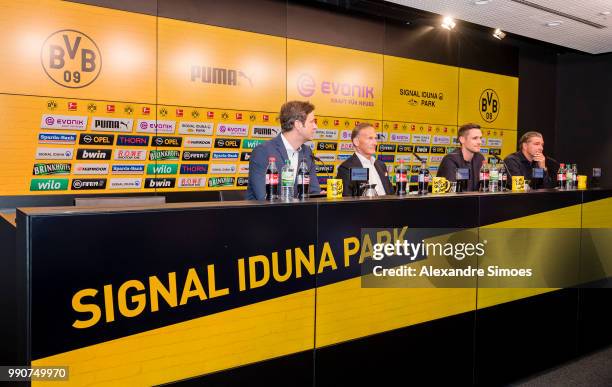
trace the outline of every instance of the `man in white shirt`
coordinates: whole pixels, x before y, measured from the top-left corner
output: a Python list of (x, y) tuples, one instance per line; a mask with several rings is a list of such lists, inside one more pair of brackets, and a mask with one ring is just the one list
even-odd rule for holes
[(350, 175), (350, 168), (369, 168), (369, 184), (376, 184), (376, 190), (379, 195), (393, 194), (393, 187), (389, 179), (387, 169), (384, 163), (374, 157), (377, 145), (377, 140), (376, 131), (372, 125), (368, 123), (359, 123), (353, 130), (351, 137), (355, 151), (355, 154), (346, 160), (338, 167), (337, 178), (342, 179), (344, 189), (343, 196), (351, 196), (355, 187), (351, 184)]

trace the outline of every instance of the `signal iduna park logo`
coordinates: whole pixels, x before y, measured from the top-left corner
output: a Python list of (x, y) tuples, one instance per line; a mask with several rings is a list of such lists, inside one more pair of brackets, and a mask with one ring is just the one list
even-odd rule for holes
[(82, 88), (88, 86), (96, 80), (100, 73), (102, 66), (102, 58), (100, 50), (94, 41), (87, 35), (79, 31), (68, 29), (56, 31), (45, 40), (41, 49), (41, 63), (44, 70), (48, 77), (54, 82), (61, 86), (69, 88)]

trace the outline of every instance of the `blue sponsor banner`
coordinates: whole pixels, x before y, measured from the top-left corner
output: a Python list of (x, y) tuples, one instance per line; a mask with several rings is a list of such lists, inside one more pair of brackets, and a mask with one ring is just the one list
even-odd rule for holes
[(181, 164), (180, 169), (180, 174), (207, 174), (208, 172), (208, 164)]
[(76, 140), (77, 136), (74, 134), (66, 134), (44, 133), (39, 133), (39, 134), (38, 138), (39, 142), (45, 141), (56, 142), (69, 142), (73, 143), (77, 141)]
[(112, 168), (112, 172), (115, 173), (127, 173), (140, 174), (144, 173), (144, 165), (113, 165)]
[(237, 152), (213, 152), (213, 159), (236, 159), (239, 157), (239, 153)]
[(379, 160), (386, 163), (393, 163), (394, 161), (395, 156), (393, 155), (378, 155), (378, 160)]
[(481, 148), (480, 151), (481, 154), (487, 154), (489, 153), (489, 149), (487, 148)]
[(349, 154), (338, 154), (337, 157), (338, 161), (344, 161), (351, 157), (353, 155)]

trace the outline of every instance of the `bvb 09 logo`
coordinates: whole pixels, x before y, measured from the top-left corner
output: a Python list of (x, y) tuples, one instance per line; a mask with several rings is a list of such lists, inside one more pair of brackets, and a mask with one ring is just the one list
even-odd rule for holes
[(491, 122), (495, 121), (498, 116), (500, 105), (498, 96), (494, 90), (490, 89), (485, 89), (482, 93), (480, 97), (479, 106), (480, 113), (482, 118), (487, 122)]
[(46, 74), (56, 83), (62, 86), (70, 88), (81, 88), (87, 86), (96, 80), (100, 72), (102, 64), (102, 58), (99, 48), (91, 38), (83, 33), (75, 30), (61, 30), (55, 32), (48, 37), (44, 43), (41, 50), (41, 63)]

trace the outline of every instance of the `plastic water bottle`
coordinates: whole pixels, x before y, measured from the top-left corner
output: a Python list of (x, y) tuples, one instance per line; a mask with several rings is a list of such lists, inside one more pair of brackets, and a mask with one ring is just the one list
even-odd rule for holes
[(492, 161), (491, 170), (490, 168), (489, 177), (489, 191), (492, 192), (498, 192), (499, 189), (498, 184), (500, 179), (499, 178), (499, 173), (496, 166), (495, 161)]
[(294, 184), (295, 172), (291, 166), (290, 160), (286, 160), (284, 165), (281, 171), (281, 200), (288, 201), (292, 200), (294, 197)]
[(299, 165), (297, 177), (297, 190), (298, 198), (303, 199), (308, 198), (309, 194), (310, 174), (308, 167), (304, 159), (303, 158)]
[(576, 164), (572, 164), (572, 179), (573, 177), (572, 185), (574, 189), (578, 189), (577, 188), (578, 183), (577, 178), (578, 173), (577, 169), (577, 165)]
[(267, 167), (265, 179), (266, 187), (266, 200), (274, 200), (278, 198), (278, 191), (279, 175), (278, 170), (276, 165), (276, 161), (275, 157), (269, 157), (269, 163)]
[(565, 172), (566, 182), (566, 189), (570, 190), (574, 188), (573, 185), (573, 172), (571, 166), (571, 164), (567, 164), (566, 173)]

